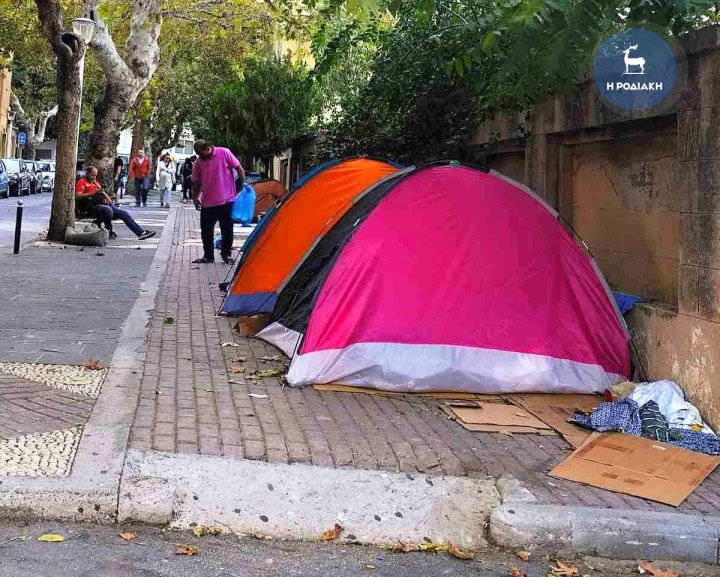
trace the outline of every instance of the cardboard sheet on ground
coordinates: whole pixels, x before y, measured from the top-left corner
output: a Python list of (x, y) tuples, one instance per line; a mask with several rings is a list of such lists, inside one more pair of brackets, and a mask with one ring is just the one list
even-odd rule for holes
[(502, 402), (502, 398), (498, 395), (477, 394), (462, 392), (430, 392), (412, 393), (385, 391), (371, 388), (353, 386), (330, 383), (328, 384), (319, 384), (313, 385), (314, 389), (320, 391), (355, 393), (377, 395), (388, 395), (393, 396), (408, 395), (447, 400), (462, 400), (479, 401)]
[(605, 433), (591, 439), (550, 472), (551, 476), (574, 481), (675, 506), (679, 506), (720, 463), (720, 458), (706, 455), (648, 439), (617, 433)]
[(543, 431), (550, 431), (551, 427), (524, 410), (514, 405), (496, 403), (478, 402), (476, 406), (456, 405), (450, 404), (446, 405), (462, 426), (470, 431), (489, 432), (536, 433)]
[(250, 337), (254, 336), (268, 325), (270, 321), (270, 315), (259, 315), (251, 317), (241, 316), (235, 326), (235, 331), (242, 336)]
[(574, 415), (576, 409), (590, 411), (604, 401), (604, 397), (600, 395), (570, 394), (509, 394), (502, 397), (523, 408), (536, 417), (550, 426), (559, 433), (575, 448), (580, 447), (590, 435), (591, 431), (582, 428), (568, 422)]

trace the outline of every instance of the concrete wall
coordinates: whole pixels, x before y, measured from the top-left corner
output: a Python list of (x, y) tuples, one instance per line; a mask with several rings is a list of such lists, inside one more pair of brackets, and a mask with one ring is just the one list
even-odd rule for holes
[[(682, 38), (687, 56), (688, 83), (675, 107), (659, 115), (646, 114), (643, 118), (626, 118), (605, 107), (589, 82), (579, 85), (574, 93), (555, 95), (537, 107), (533, 115), (502, 114), (478, 128), (471, 143), (485, 164), (524, 182), (555, 206), (588, 243), (612, 288), (648, 297), (651, 302), (636, 309), (628, 318), (638, 351), (638, 359), (652, 379), (670, 378), (678, 381), (714, 428), (720, 429), (720, 28), (709, 27)], [(517, 177), (522, 165), (522, 178)]]

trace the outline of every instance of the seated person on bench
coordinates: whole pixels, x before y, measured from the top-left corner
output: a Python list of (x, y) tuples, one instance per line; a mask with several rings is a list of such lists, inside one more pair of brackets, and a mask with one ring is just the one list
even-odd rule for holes
[(92, 166), (87, 168), (86, 176), (78, 181), (75, 188), (75, 210), (77, 218), (92, 218), (99, 228), (102, 224), (108, 231), (111, 239), (117, 238), (117, 234), (112, 229), (112, 220), (122, 220), (126, 225), (141, 241), (155, 236), (157, 232), (144, 230), (135, 221), (129, 213), (112, 204), (112, 200), (103, 190), (97, 179), (98, 169)]

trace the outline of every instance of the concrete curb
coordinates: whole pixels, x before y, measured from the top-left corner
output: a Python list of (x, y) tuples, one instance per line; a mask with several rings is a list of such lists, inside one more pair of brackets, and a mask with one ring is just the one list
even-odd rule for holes
[(547, 550), (570, 549), (595, 555), (623, 559), (663, 559), (720, 564), (720, 518), (673, 513), (545, 505), (538, 504), (536, 499), (518, 484), (505, 490), (498, 485), (504, 503), (490, 514), (489, 539), (498, 546), (517, 549), (525, 548)]
[(338, 522), (344, 529), (341, 540), (384, 546), (395, 546), (400, 542), (420, 544), (429, 540), (440, 543), (451, 542), (462, 548), (479, 549), (487, 545), (485, 531), (490, 513), (500, 503), (494, 480), (453, 477), (437, 478), (378, 471), (324, 468), (301, 464), (287, 465), (193, 454), (182, 454), (129, 450), (121, 483), (118, 521), (137, 521), (155, 524), (169, 524), (172, 528), (187, 529), (195, 525), (215, 526), (236, 534), (314, 541)]
[(0, 477), (0, 516), (8, 517), (52, 519), (82, 522), (112, 522), (116, 519), (118, 493), (129, 433), (138, 398), (144, 354), (142, 350), (147, 326), (171, 251), (177, 212), (177, 208), (173, 208), (168, 215), (157, 250), (140, 292), (123, 327), (103, 388), (84, 430), (70, 475), (62, 478)]

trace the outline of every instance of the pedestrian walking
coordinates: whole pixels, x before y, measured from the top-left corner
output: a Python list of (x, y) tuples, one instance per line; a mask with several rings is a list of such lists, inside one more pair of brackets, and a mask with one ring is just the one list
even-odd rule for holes
[(76, 183), (75, 192), (76, 198), (75, 209), (77, 218), (94, 218), (95, 224), (99, 227), (104, 226), (109, 233), (110, 239), (117, 239), (117, 234), (113, 231), (112, 220), (122, 220), (126, 225), (141, 241), (155, 236), (157, 232), (144, 230), (132, 217), (129, 213), (119, 208), (112, 203), (112, 199), (104, 192), (97, 178), (98, 171), (96, 167), (91, 166), (87, 168), (85, 176)]
[(130, 174), (130, 178), (134, 180), (135, 188), (135, 195), (136, 207), (139, 207), (140, 205), (147, 206), (147, 197), (149, 185), (149, 179), (151, 172), (151, 163), (149, 158), (145, 154), (145, 150), (139, 149), (136, 157), (131, 160), (129, 170)]
[(197, 155), (193, 155), (188, 158), (186, 158), (181, 168), (182, 190), (183, 198), (182, 202), (185, 203), (192, 200), (192, 173), (194, 164), (197, 159)]
[(221, 257), (226, 264), (232, 264), (233, 224), (231, 213), (236, 194), (236, 173), (238, 182), (241, 187), (245, 176), (244, 170), (239, 161), (227, 148), (217, 147), (207, 140), (197, 140), (193, 146), (198, 158), (194, 165), (192, 175), (192, 185), (193, 199), (196, 209), (200, 210), (201, 235), (203, 246), (203, 257), (192, 261), (196, 263), (214, 263), (214, 244), (213, 240), (215, 224), (219, 222), (221, 231)]
[(119, 198), (122, 198), (123, 192), (121, 189), (121, 179), (123, 171), (124, 165), (123, 159), (120, 157), (116, 157), (114, 164), (113, 176), (113, 180), (114, 198), (117, 199), (119, 193)]
[(174, 184), (175, 174), (175, 164), (169, 154), (165, 153), (161, 157), (158, 163), (156, 176), (157, 184), (161, 194), (161, 207), (170, 208), (170, 201)]

